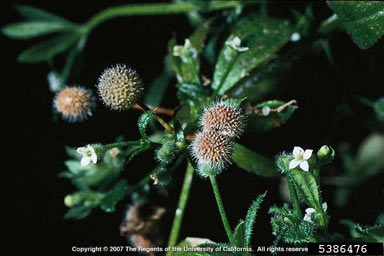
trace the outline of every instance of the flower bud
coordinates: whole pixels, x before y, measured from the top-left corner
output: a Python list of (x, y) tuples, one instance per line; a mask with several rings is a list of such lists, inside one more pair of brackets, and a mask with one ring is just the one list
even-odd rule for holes
[(47, 79), (50, 91), (55, 93), (59, 91), (60, 91), (61, 87), (62, 87), (60, 75), (56, 72), (55, 71), (51, 71), (47, 76)]
[(288, 169), (289, 171), (289, 164), (290, 162), (293, 158), (293, 156), (288, 154), (284, 152), (276, 156), (276, 160), (275, 161), (276, 165), (281, 173), (285, 173)]
[(137, 103), (142, 94), (143, 90), (143, 83), (136, 71), (130, 68), (123, 64), (119, 64), (106, 69), (99, 78), (97, 86), (99, 95), (107, 106), (114, 110), (122, 111), (127, 110)]
[(62, 115), (62, 117), (70, 122), (77, 122), (85, 120), (87, 117), (92, 115), (92, 110), (95, 105), (95, 99), (91, 91), (82, 87), (67, 87), (56, 94), (54, 101), (54, 106), (58, 112)]
[(64, 199), (64, 204), (68, 207), (72, 207), (76, 204), (74, 204), (74, 200), (72, 196), (73, 195), (66, 195)]
[(178, 148), (175, 143), (174, 141), (166, 141), (161, 147), (156, 150), (156, 159), (161, 162), (163, 163), (167, 163), (171, 162), (175, 155), (178, 150)]
[(320, 149), (317, 153), (317, 155), (319, 162), (320, 165), (324, 165), (330, 162), (334, 159), (335, 155), (335, 152), (333, 148), (326, 145), (325, 145), (320, 148)]

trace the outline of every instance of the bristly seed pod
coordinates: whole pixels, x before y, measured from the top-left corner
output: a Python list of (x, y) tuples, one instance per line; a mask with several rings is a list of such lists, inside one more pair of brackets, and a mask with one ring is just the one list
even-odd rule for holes
[(205, 109), (201, 118), (201, 125), (203, 126), (203, 130), (210, 131), (216, 131), (221, 133), (230, 137), (239, 137), (244, 130), (245, 122), (245, 118), (240, 107), (234, 102), (230, 100), (221, 100), (216, 102), (205, 108)]
[(231, 138), (221, 133), (214, 131), (203, 131), (198, 133), (192, 143), (192, 152), (193, 156), (196, 160), (199, 166), (199, 172), (201, 176), (206, 177), (210, 175), (215, 175), (220, 173), (224, 169), (226, 165), (230, 163), (230, 159), (233, 152), (233, 142)]
[(75, 87), (68, 87), (62, 90), (56, 94), (54, 101), (54, 106), (58, 112), (62, 115), (62, 117), (70, 122), (79, 122), (87, 119), (87, 117), (92, 115), (92, 110), (95, 105), (95, 99), (93, 95), (92, 91), (82, 87), (77, 86)]
[(106, 69), (99, 78), (97, 87), (99, 95), (107, 106), (114, 110), (122, 111), (127, 110), (137, 103), (143, 92), (143, 83), (137, 72), (123, 64), (119, 64)]

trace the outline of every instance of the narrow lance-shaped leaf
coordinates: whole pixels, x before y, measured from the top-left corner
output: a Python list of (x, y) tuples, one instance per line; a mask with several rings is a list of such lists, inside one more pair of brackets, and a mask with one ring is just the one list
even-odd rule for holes
[(270, 177), (278, 176), (280, 174), (276, 170), (274, 163), (271, 159), (264, 157), (253, 151), (239, 144), (235, 143), (234, 146), (234, 154), (232, 160), (241, 168), (252, 173), (254, 173), (261, 176)]
[(244, 246), (248, 247), (250, 245), (251, 239), (252, 230), (255, 222), (256, 221), (257, 213), (264, 198), (266, 194), (266, 193), (259, 195), (255, 201), (252, 204), (248, 210), (245, 220), (245, 226), (244, 235), (245, 241)]
[(310, 172), (306, 172), (301, 170), (293, 169), (295, 170), (291, 170), (292, 174), (297, 190), (297, 191), (307, 204), (316, 210), (317, 211), (321, 213), (322, 209), (320, 201), (320, 194), (318, 186), (316, 181), (312, 174)]
[[(230, 89), (239, 81), (246, 76), (256, 67), (268, 59), (288, 41), (292, 32), (292, 28), (289, 23), (285, 20), (274, 19), (263, 16), (257, 16), (250, 18), (241, 20), (232, 30), (232, 34), (228, 38), (224, 44), (217, 61), (213, 78), (212, 87), (220, 96)], [(241, 47), (248, 47), (248, 50), (240, 51), (234, 49), (229, 45), (237, 36), (241, 41)]]
[(18, 39), (28, 39), (37, 37), (48, 34), (60, 32), (69, 31), (76, 29), (77, 27), (71, 24), (47, 21), (34, 21), (30, 22), (13, 23), (6, 26), (2, 28), (2, 33), (7, 36), (11, 38)]
[(233, 236), (236, 242), (236, 244), (235, 245), (240, 248), (245, 247), (246, 242), (245, 241), (245, 224), (244, 220), (240, 220), (233, 233)]
[(347, 32), (355, 43), (362, 49), (366, 49), (374, 45), (384, 34), (384, 2), (378, 1), (328, 1), (329, 6), (337, 15)]
[(112, 212), (115, 210), (116, 204), (122, 200), (125, 196), (127, 192), (128, 190), (129, 192), (129, 187), (126, 181), (124, 180), (120, 180), (110, 191), (106, 193), (104, 197), (102, 199), (100, 205), (101, 209), (102, 209), (107, 212)]
[(57, 15), (48, 12), (39, 8), (34, 7), (26, 5), (17, 5), (16, 8), (19, 13), (24, 17), (31, 20), (42, 21), (58, 22), (65, 23), (71, 23), (71, 22)]
[(63, 52), (67, 50), (76, 43), (80, 36), (76, 33), (68, 33), (70, 34), (65, 34), (54, 38), (50, 40), (42, 42), (29, 48), (21, 53), (18, 57), (18, 61), (28, 63), (35, 63), (40, 62), (49, 61), (58, 54)]
[(144, 100), (146, 104), (154, 106), (159, 106), (163, 98), (163, 96), (171, 80), (173, 75), (172, 71), (170, 67), (170, 60), (168, 55), (165, 59), (164, 64), (164, 69), (162, 73), (154, 80), (148, 89)]

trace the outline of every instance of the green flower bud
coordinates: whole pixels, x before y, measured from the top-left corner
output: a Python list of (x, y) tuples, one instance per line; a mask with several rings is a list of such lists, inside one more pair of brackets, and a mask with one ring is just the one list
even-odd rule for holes
[(171, 162), (175, 155), (178, 150), (178, 148), (175, 143), (174, 141), (166, 141), (161, 147), (157, 149), (156, 154), (156, 159), (161, 162), (163, 163), (167, 163)]
[(317, 152), (317, 156), (319, 160), (319, 164), (322, 165), (324, 165), (330, 162), (334, 159), (335, 156), (335, 152), (333, 148), (326, 145), (325, 145), (320, 148), (321, 149)]
[(289, 164), (290, 162), (293, 158), (293, 156), (284, 152), (283, 152), (276, 157), (276, 162), (275, 160), (276, 165), (282, 174), (283, 173), (285, 173), (288, 169), (289, 171)]
[(72, 195), (66, 195), (64, 199), (64, 204), (68, 207), (73, 207), (74, 205), (74, 201)]

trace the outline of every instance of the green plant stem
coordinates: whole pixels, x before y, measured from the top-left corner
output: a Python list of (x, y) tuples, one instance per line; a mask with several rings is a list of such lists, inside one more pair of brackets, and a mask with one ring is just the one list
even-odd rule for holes
[(216, 179), (214, 175), (210, 175), (209, 177), (210, 179), (214, 194), (221, 217), (223, 224), (229, 240), (232, 245), (236, 244), (235, 243), (235, 241), (234, 241), (231, 229), (224, 207), (221, 197)]
[(286, 173), (287, 181), (291, 200), (294, 211), (297, 217), (301, 219), (303, 217), (299, 203), (297, 194), (293, 179), (292, 174), (290, 170), (289, 169)]
[(158, 15), (171, 14), (186, 13), (196, 11), (203, 11), (205, 12), (218, 10), (238, 7), (239, 3), (235, 1), (216, 1), (207, 6), (188, 3), (165, 3), (143, 4), (135, 4), (125, 5), (108, 8), (100, 12), (92, 17), (85, 25), (85, 29), (89, 31), (107, 20), (118, 17), (132, 16), (149, 15)]
[[(168, 247), (172, 247), (176, 245), (177, 243), (178, 238), (181, 225), (186, 206), (189, 196), (192, 182), (194, 173), (194, 169), (190, 163), (188, 162), (183, 184), (180, 195), (177, 208), (175, 214), (170, 235), (168, 242)], [(169, 252), (165, 255), (171, 255), (171, 252)]]
[(106, 150), (111, 149), (117, 147), (135, 146), (136, 146), (140, 144), (140, 142), (138, 141), (127, 141), (123, 142), (118, 142), (105, 145), (103, 145), (103, 148)]

